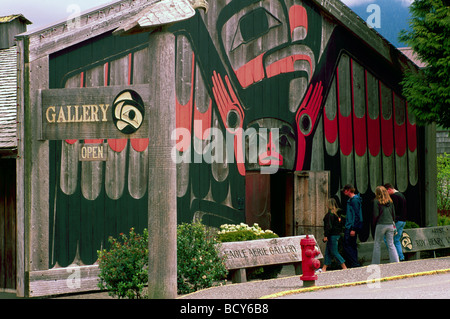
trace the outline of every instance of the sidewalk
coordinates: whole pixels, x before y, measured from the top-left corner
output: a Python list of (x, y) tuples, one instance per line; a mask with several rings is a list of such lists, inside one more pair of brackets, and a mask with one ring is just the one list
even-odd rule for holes
[[(450, 272), (450, 257), (444, 257), (440, 258), (416, 260), (398, 263), (386, 264), (381, 264), (378, 269), (373, 266), (366, 266), (358, 268), (343, 270), (328, 271), (324, 273), (319, 272), (315, 287), (307, 288), (302, 287), (303, 284), (299, 276), (294, 274), (294, 266), (285, 266), (278, 278), (269, 280), (260, 280), (243, 283), (234, 284), (228, 283), (227, 285), (219, 287), (214, 287), (186, 295), (179, 296), (178, 299), (246, 299), (275, 298), (281, 296), (287, 296), (313, 290), (334, 288), (353, 285), (365, 284), (369, 280), (380, 277), (380, 280), (395, 280), (415, 276), (430, 275), (436, 273)], [(91, 292), (89, 293), (59, 296), (55, 296), (51, 299), (114, 299), (105, 292)], [(15, 294), (0, 293), (0, 299), (16, 299)]]
[(329, 271), (324, 273), (319, 273), (315, 288), (302, 288), (302, 281), (295, 275), (282, 278), (260, 281), (253, 281), (245, 283), (234, 284), (230, 284), (220, 287), (215, 287), (200, 291), (187, 295), (178, 297), (181, 299), (244, 299), (275, 298), (279, 296), (287, 296), (293, 293), (299, 293), (319, 289), (333, 288), (351, 285), (365, 284), (369, 280), (377, 278), (380, 273), (380, 280), (393, 280), (405, 278), (413, 276), (428, 275), (435, 273), (450, 272), (450, 257), (442, 257), (444, 258), (426, 259), (388, 264), (381, 264), (378, 269), (373, 266), (367, 266), (344, 270)]

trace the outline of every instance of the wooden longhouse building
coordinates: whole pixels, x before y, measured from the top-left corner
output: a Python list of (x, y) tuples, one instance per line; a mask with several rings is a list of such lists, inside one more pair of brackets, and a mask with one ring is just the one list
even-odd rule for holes
[[(376, 186), (389, 181), (407, 196), (411, 220), (424, 226), (433, 223), (436, 204), (432, 186), (434, 170), (425, 164), (436, 155), (428, 147), (436, 137), (431, 127), (417, 127), (399, 86), (403, 69), (416, 67), (411, 61), (338, 0), (211, 0), (207, 11), (195, 9), (200, 5), (190, 0), (121, 0), (93, 9), (77, 18), (18, 36), (18, 82), (17, 143), (16, 286), (17, 296), (37, 296), (97, 289), (97, 250), (107, 247), (107, 239), (133, 227), (138, 231), (154, 225), (150, 213), (155, 206), (176, 204), (177, 223), (199, 220), (214, 228), (226, 223), (255, 222), (284, 236), (311, 233), (321, 237), (325, 198), (335, 196), (346, 206), (339, 189), (352, 182), (363, 196), (365, 225), (360, 241), (371, 240), (370, 209)], [(176, 158), (176, 191), (165, 186)], [(171, 34), (166, 43), (157, 40), (161, 29)], [(164, 123), (154, 121), (162, 114), (176, 117)], [(232, 147), (216, 144), (220, 132)], [(77, 268), (79, 285), (67, 281)], [(170, 139), (166, 146), (157, 143)], [(277, 169), (266, 175), (269, 167)]]
[(17, 57), (17, 48), (14, 37), (19, 34), (27, 30), (27, 25), (32, 23), (21, 15), (17, 14), (8, 16), (0, 17), (0, 291), (4, 290), (8, 291), (15, 290), (16, 278), (16, 164), (18, 140), (17, 139), (17, 106), (18, 102), (17, 95), (18, 90), (17, 83), (18, 68)]

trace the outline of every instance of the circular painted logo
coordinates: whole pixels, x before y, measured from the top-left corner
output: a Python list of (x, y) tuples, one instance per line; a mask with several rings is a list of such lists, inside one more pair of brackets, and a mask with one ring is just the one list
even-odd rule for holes
[(113, 121), (118, 130), (125, 134), (131, 134), (137, 131), (142, 125), (144, 120), (145, 110), (143, 101), (139, 94), (134, 91), (130, 90), (125, 90), (120, 92), (114, 100), (112, 109), (113, 113)]
[(410, 236), (405, 232), (404, 231), (402, 235), (401, 242), (402, 246), (407, 249), (410, 250), (412, 249), (412, 242)]

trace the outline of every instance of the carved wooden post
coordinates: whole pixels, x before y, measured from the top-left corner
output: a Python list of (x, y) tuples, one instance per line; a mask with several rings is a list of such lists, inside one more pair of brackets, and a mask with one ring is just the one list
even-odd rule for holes
[(171, 151), (174, 144), (170, 137), (175, 127), (175, 38), (173, 34), (164, 30), (152, 33), (149, 41), (150, 73), (153, 80), (151, 84), (152, 96), (149, 118), (150, 145), (149, 172), (149, 214), (148, 218), (149, 244), (149, 285), (148, 290), (149, 298), (175, 298), (177, 294), (177, 258), (176, 225), (177, 221), (176, 184), (176, 164), (171, 158)]

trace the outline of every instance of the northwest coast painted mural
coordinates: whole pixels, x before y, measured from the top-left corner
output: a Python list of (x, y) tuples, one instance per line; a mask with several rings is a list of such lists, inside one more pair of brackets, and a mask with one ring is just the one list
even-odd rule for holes
[[(330, 171), (330, 194), (341, 197), (339, 190), (345, 183), (353, 183), (363, 196), (365, 225), (361, 240), (367, 240), (370, 235), (370, 208), (375, 186), (389, 182), (406, 194), (410, 207), (420, 207), (423, 198), (420, 192), (418, 129), (400, 92), (401, 69), (372, 49), (351, 33), (331, 20), (309, 1), (291, 0), (229, 0), (210, 2), (208, 13), (199, 12), (191, 19), (176, 24), (169, 29), (176, 35), (176, 101), (168, 101), (176, 114), (176, 127), (190, 133), (188, 138), (178, 138), (175, 151), (181, 156), (188, 154), (189, 160), (177, 164), (178, 223), (200, 220), (214, 228), (222, 224), (245, 222), (246, 176), (260, 172), (263, 168), (272, 164), (278, 165), (277, 176), (303, 170)], [(100, 136), (92, 140), (51, 141), (50, 212), (50, 266), (66, 266), (72, 263), (91, 264), (96, 261), (96, 251), (106, 246), (108, 236), (116, 236), (132, 227), (140, 231), (147, 226), (148, 194), (148, 182), (149, 139), (104, 139)], [(148, 34), (118, 37), (108, 33), (50, 56), (50, 88), (86, 87), (145, 84), (157, 81), (148, 71)], [(211, 128), (215, 128), (234, 141), (234, 148), (223, 148), (223, 155), (234, 160), (207, 163), (202, 156), (211, 149)], [(104, 145), (107, 161), (78, 161), (79, 148), (85, 144)], [(253, 140), (259, 144), (257, 160), (249, 160), (249, 147)], [(279, 211), (270, 205), (260, 211), (276, 221)], [(419, 212), (411, 210), (411, 220), (420, 220)], [(272, 129), (277, 129), (278, 134), (257, 134)]]

